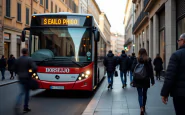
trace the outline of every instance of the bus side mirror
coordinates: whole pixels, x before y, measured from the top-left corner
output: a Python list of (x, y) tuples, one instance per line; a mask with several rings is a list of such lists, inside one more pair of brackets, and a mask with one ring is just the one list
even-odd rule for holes
[(95, 32), (94, 30), (94, 40), (97, 42), (99, 42), (100, 36), (100, 32), (96, 30)]
[(21, 40), (23, 42), (25, 42), (26, 31), (24, 30), (22, 31)]

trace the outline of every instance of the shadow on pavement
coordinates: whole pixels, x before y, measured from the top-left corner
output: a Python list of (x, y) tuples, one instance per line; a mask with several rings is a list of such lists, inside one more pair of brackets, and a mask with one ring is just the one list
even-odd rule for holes
[(66, 91), (58, 90), (46, 90), (44, 91), (32, 96), (32, 97), (41, 98), (45, 97), (46, 98), (91, 98), (94, 94), (94, 92), (84, 91), (74, 91), (70, 90)]

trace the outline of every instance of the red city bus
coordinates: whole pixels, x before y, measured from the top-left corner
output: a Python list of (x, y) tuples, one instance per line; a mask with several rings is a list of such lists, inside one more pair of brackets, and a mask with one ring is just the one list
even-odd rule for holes
[(36, 63), (38, 67), (37, 73), (33, 73), (33, 77), (39, 82), (40, 88), (45, 89), (50, 89), (73, 90), (82, 90), (93, 91), (97, 86), (103, 78), (105, 73), (105, 69), (103, 65), (103, 58), (106, 54), (106, 42), (105, 37), (102, 32), (101, 33), (92, 15), (88, 14), (84, 14), (66, 13), (62, 13), (36, 14), (32, 15), (31, 24), (30, 28), (25, 28), (22, 32), (22, 41), (25, 41), (25, 36), (26, 30), (30, 32), (29, 43), (29, 53), (32, 58)]

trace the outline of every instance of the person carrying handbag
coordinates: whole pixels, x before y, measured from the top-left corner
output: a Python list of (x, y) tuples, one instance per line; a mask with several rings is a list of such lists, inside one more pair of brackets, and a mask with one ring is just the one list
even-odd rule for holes
[(28, 112), (32, 110), (28, 108), (29, 99), (30, 83), (32, 79), (32, 73), (29, 72), (30, 68), (32, 71), (32, 72), (36, 72), (37, 71), (37, 67), (33, 60), (29, 57), (28, 56), (28, 49), (24, 48), (22, 50), (22, 56), (16, 60), (14, 67), (15, 72), (18, 74), (19, 83), (20, 85), (21, 91), (17, 97), (16, 105), (15, 110), (16, 115), (20, 115), (20, 108), (22, 97), (24, 94), (25, 96), (24, 107), (23, 111), (26, 112)]
[(113, 77), (117, 64), (117, 60), (115, 56), (114, 58), (114, 55), (110, 49), (107, 55), (104, 59), (103, 63), (106, 68), (108, 79), (108, 84), (109, 82), (108, 88), (111, 88), (112, 90), (113, 82)]

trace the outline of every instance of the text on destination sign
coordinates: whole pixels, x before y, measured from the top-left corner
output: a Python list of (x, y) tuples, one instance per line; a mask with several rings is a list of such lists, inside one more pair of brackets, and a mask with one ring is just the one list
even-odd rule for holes
[(42, 21), (42, 25), (79, 25), (79, 20), (75, 18), (66, 19), (62, 18), (43, 18)]

